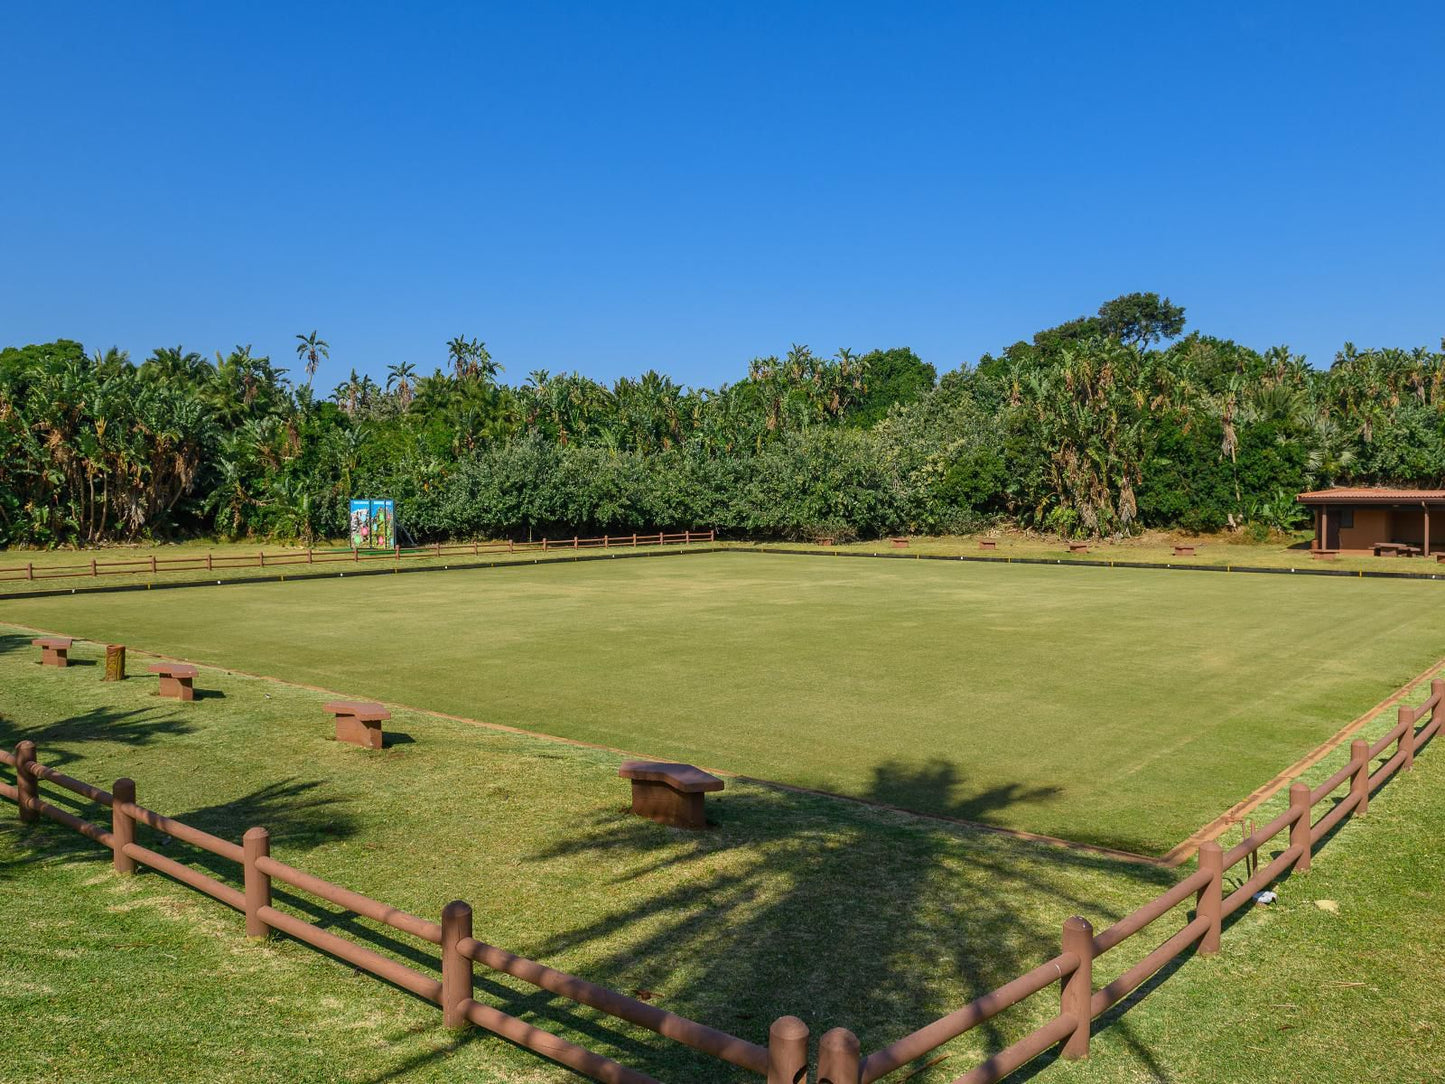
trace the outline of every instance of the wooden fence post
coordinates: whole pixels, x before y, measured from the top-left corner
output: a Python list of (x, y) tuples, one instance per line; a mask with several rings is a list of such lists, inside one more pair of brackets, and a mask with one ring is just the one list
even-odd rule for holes
[(1369, 799), (1369, 743), (1363, 739), (1355, 739), (1351, 744), (1351, 763), (1355, 769), (1351, 785), (1351, 798), (1356, 801), (1355, 814), (1361, 817), (1367, 816)]
[(124, 777), (116, 780), (113, 786), (112, 799), (113, 868), (118, 873), (129, 875), (136, 873), (137, 861), (124, 853), (124, 847), (135, 840), (135, 819), (124, 807), (135, 802), (136, 791), (134, 781)]
[(783, 1016), (774, 1021), (769, 1030), (768, 1063), (767, 1084), (795, 1084), (806, 1079), (808, 1064), (808, 1046), (809, 1030), (806, 1024), (796, 1016)]
[(637, 534), (633, 532), (631, 543), (632, 547), (636, 548), (637, 544)]
[(859, 1041), (852, 1031), (844, 1028), (834, 1028), (823, 1035), (820, 1041), (817, 1074), (817, 1084), (861, 1084), (861, 1049)]
[(116, 682), (126, 680), (126, 645), (114, 644), (106, 645), (104, 681), (109, 682)]
[(33, 581), (35, 577), (34, 574), (34, 569), (33, 562), (27, 562), (27, 580)]
[(97, 562), (95, 558), (90, 560), (92, 577), (97, 577), (98, 573)]
[(467, 1025), (465, 1005), (473, 997), (473, 972), (472, 959), (459, 951), (457, 946), (461, 940), (472, 936), (472, 909), (465, 901), (456, 900), (447, 904), (442, 910), (441, 921), (442, 1007), (445, 1027), (460, 1028)]
[(692, 533), (688, 530), (684, 530), (684, 544), (690, 544), (691, 540), (690, 534)]
[(1062, 1057), (1074, 1060), (1088, 1057), (1091, 1029), (1093, 985), (1092, 970), (1094, 949), (1092, 924), (1080, 916), (1072, 916), (1063, 925), (1061, 944), (1063, 952), (1075, 955), (1079, 961), (1077, 969), (1061, 982), (1061, 1014), (1074, 1016), (1074, 1030), (1063, 1044)]
[(1212, 955), (1219, 951), (1222, 931), (1223, 871), (1223, 851), (1217, 840), (1203, 842), (1198, 850), (1197, 859), (1199, 869), (1210, 873), (1210, 882), (1198, 891), (1196, 899), (1196, 915), (1208, 921), (1209, 925), (1201, 937), (1196, 951), (1201, 955)]
[(1407, 706), (1401, 705), (1397, 713), (1397, 725), (1404, 724), (1397, 745), (1397, 749), (1404, 754), (1401, 767), (1404, 771), (1413, 769), (1415, 746), (1415, 714), (1413, 709)]
[(155, 554), (150, 554), (150, 570), (153, 575), (157, 572), (157, 560)]
[(272, 905), (271, 877), (257, 867), (257, 859), (269, 856), (269, 830), (259, 826), (248, 829), (243, 836), (243, 866), (246, 933), (249, 938), (264, 939), (270, 934), (270, 928), (259, 914), (261, 908)]
[(264, 569), (265, 565), (265, 556), (264, 551), (258, 551), (258, 567)]
[(1295, 818), (1290, 829), (1290, 846), (1300, 846), (1301, 851), (1293, 867), (1294, 872), (1299, 873), (1309, 872), (1312, 855), (1311, 832), (1312, 828), (1311, 819), (1312, 812), (1311, 791), (1308, 785), (1297, 781), (1289, 787), (1289, 803)]
[(37, 819), (38, 813), (34, 806), (38, 796), (38, 782), (30, 766), (35, 759), (36, 753), (35, 743), (30, 740), (23, 740), (17, 744), (14, 753), (16, 760), (17, 803), (19, 812), (19, 818), (22, 823), (31, 823)]
[(206, 566), (208, 571), (213, 571), (213, 554), (208, 551), (206, 555)]

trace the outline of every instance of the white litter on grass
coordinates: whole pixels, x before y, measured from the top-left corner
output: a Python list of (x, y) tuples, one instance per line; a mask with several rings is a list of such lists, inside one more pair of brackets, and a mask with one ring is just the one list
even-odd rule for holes
[(1265, 905), (1273, 904), (1278, 898), (1275, 892), (1267, 890), (1256, 893), (1252, 898), (1255, 903)]
[(1317, 908), (1332, 914), (1338, 914), (1340, 911), (1339, 903), (1333, 900), (1322, 899), (1314, 901)]

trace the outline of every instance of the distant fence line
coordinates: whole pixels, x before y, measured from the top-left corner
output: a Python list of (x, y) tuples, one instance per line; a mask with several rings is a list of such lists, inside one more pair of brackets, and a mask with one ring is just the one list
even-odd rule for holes
[[(653, 1078), (474, 999), (473, 967), (481, 964), (766, 1078), (769, 1084), (800, 1084), (811, 1067), (808, 1027), (796, 1017), (782, 1016), (770, 1028), (767, 1046), (755, 1044), (474, 939), (469, 904), (455, 900), (441, 909), (438, 923), (407, 913), (270, 858), (268, 830), (251, 827), (238, 845), (137, 805), (133, 780), (120, 778), (109, 793), (38, 762), (34, 742), (22, 741), (11, 754), (0, 749), (0, 763), (14, 768), (15, 784), (0, 782), (0, 797), (17, 804), (22, 822), (48, 817), (111, 849), (114, 870), (128, 875), (144, 864), (245, 913), (247, 935), (261, 938), (278, 931), (367, 971), (440, 1007), (447, 1026), (474, 1024), (604, 1084), (657, 1084)], [(954, 1084), (993, 1084), (1055, 1046), (1066, 1060), (1088, 1056), (1092, 1022), (1190, 949), (1203, 956), (1219, 952), (1224, 921), (1282, 875), (1308, 870), (1315, 847), (1353, 813), (1366, 814), (1371, 795), (1399, 770), (1411, 768), (1417, 751), (1440, 732), (1445, 715), (1445, 679), (1434, 679), (1428, 699), (1420, 707), (1399, 706), (1395, 727), (1374, 742), (1352, 741), (1349, 761), (1315, 789), (1300, 781), (1290, 785), (1288, 809), (1226, 852), (1216, 840), (1200, 845), (1195, 872), (1097, 935), (1085, 918), (1074, 916), (1063, 924), (1060, 953), (1029, 972), (865, 1057), (853, 1032), (837, 1027), (820, 1037), (815, 1076), (819, 1084), (872, 1084), (1058, 983), (1059, 1010), (1049, 1021), (955, 1079)], [(273, 907), (270, 889), (276, 880), (438, 947), (438, 979)], [(1193, 896), (1193, 917), (1124, 973), (1095, 989), (1096, 961)], [(243, 867), (241, 890), (135, 842), (137, 822)], [(109, 830), (41, 798), (42, 780), (112, 810)], [(1248, 862), (1244, 882), (1225, 895), (1224, 873), (1241, 862)], [(1267, 863), (1258, 863), (1261, 848), (1288, 831), (1287, 846)], [(1343, 786), (1349, 789), (1316, 821), (1313, 810)], [(1396, 751), (1372, 771), (1372, 764), (1393, 744)]]
[(207, 553), (175, 557), (149, 556), (108, 561), (93, 557), (85, 563), (36, 567), (32, 561), (20, 566), (0, 567), (0, 581), (29, 581), (81, 577), (96, 578), (101, 576), (266, 568), (341, 562), (355, 563), (464, 555), (508, 553), (545, 552), (570, 549), (625, 548), (714, 542), (714, 530), (578, 537), (521, 542), (461, 543), (382, 549), (334, 548), (222, 554)]

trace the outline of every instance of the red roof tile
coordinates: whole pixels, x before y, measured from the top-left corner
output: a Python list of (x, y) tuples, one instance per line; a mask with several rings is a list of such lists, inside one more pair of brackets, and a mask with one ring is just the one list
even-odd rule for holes
[(1436, 502), (1445, 503), (1445, 489), (1403, 489), (1379, 487), (1335, 487), (1329, 489), (1300, 493), (1296, 501), (1303, 503), (1401, 503)]

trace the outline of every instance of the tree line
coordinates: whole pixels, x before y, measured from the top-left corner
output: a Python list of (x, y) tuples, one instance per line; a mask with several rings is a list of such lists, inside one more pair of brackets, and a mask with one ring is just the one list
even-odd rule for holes
[(180, 346), (159, 348), (138, 364), (117, 349), (91, 353), (70, 339), (0, 351), (0, 544), (68, 545), (210, 534), (306, 541), (343, 535), (351, 496), (393, 497), (402, 527), (416, 539), (694, 528), (755, 537), (809, 538), (962, 531), (1000, 520), (1071, 536), (1120, 536), (1148, 527), (1267, 532), (1300, 526), (1297, 491), (1331, 483), (1440, 485), (1445, 471), (1445, 352), (1344, 347), (1325, 370), (1281, 346), (1262, 351), (1185, 329), (1185, 309), (1153, 294), (1132, 294), (942, 375), (906, 347), (823, 357), (804, 346), (751, 361), (743, 378), (716, 388), (687, 388), (655, 370), (607, 385), (575, 372), (535, 371), (511, 385), (481, 339), (458, 336), (445, 345), (446, 364), (423, 376), (407, 362), (389, 366), (382, 381), (354, 370), (326, 396), (312, 386), (330, 347), (315, 331), (296, 337), (296, 373), (242, 346), (210, 358)]

